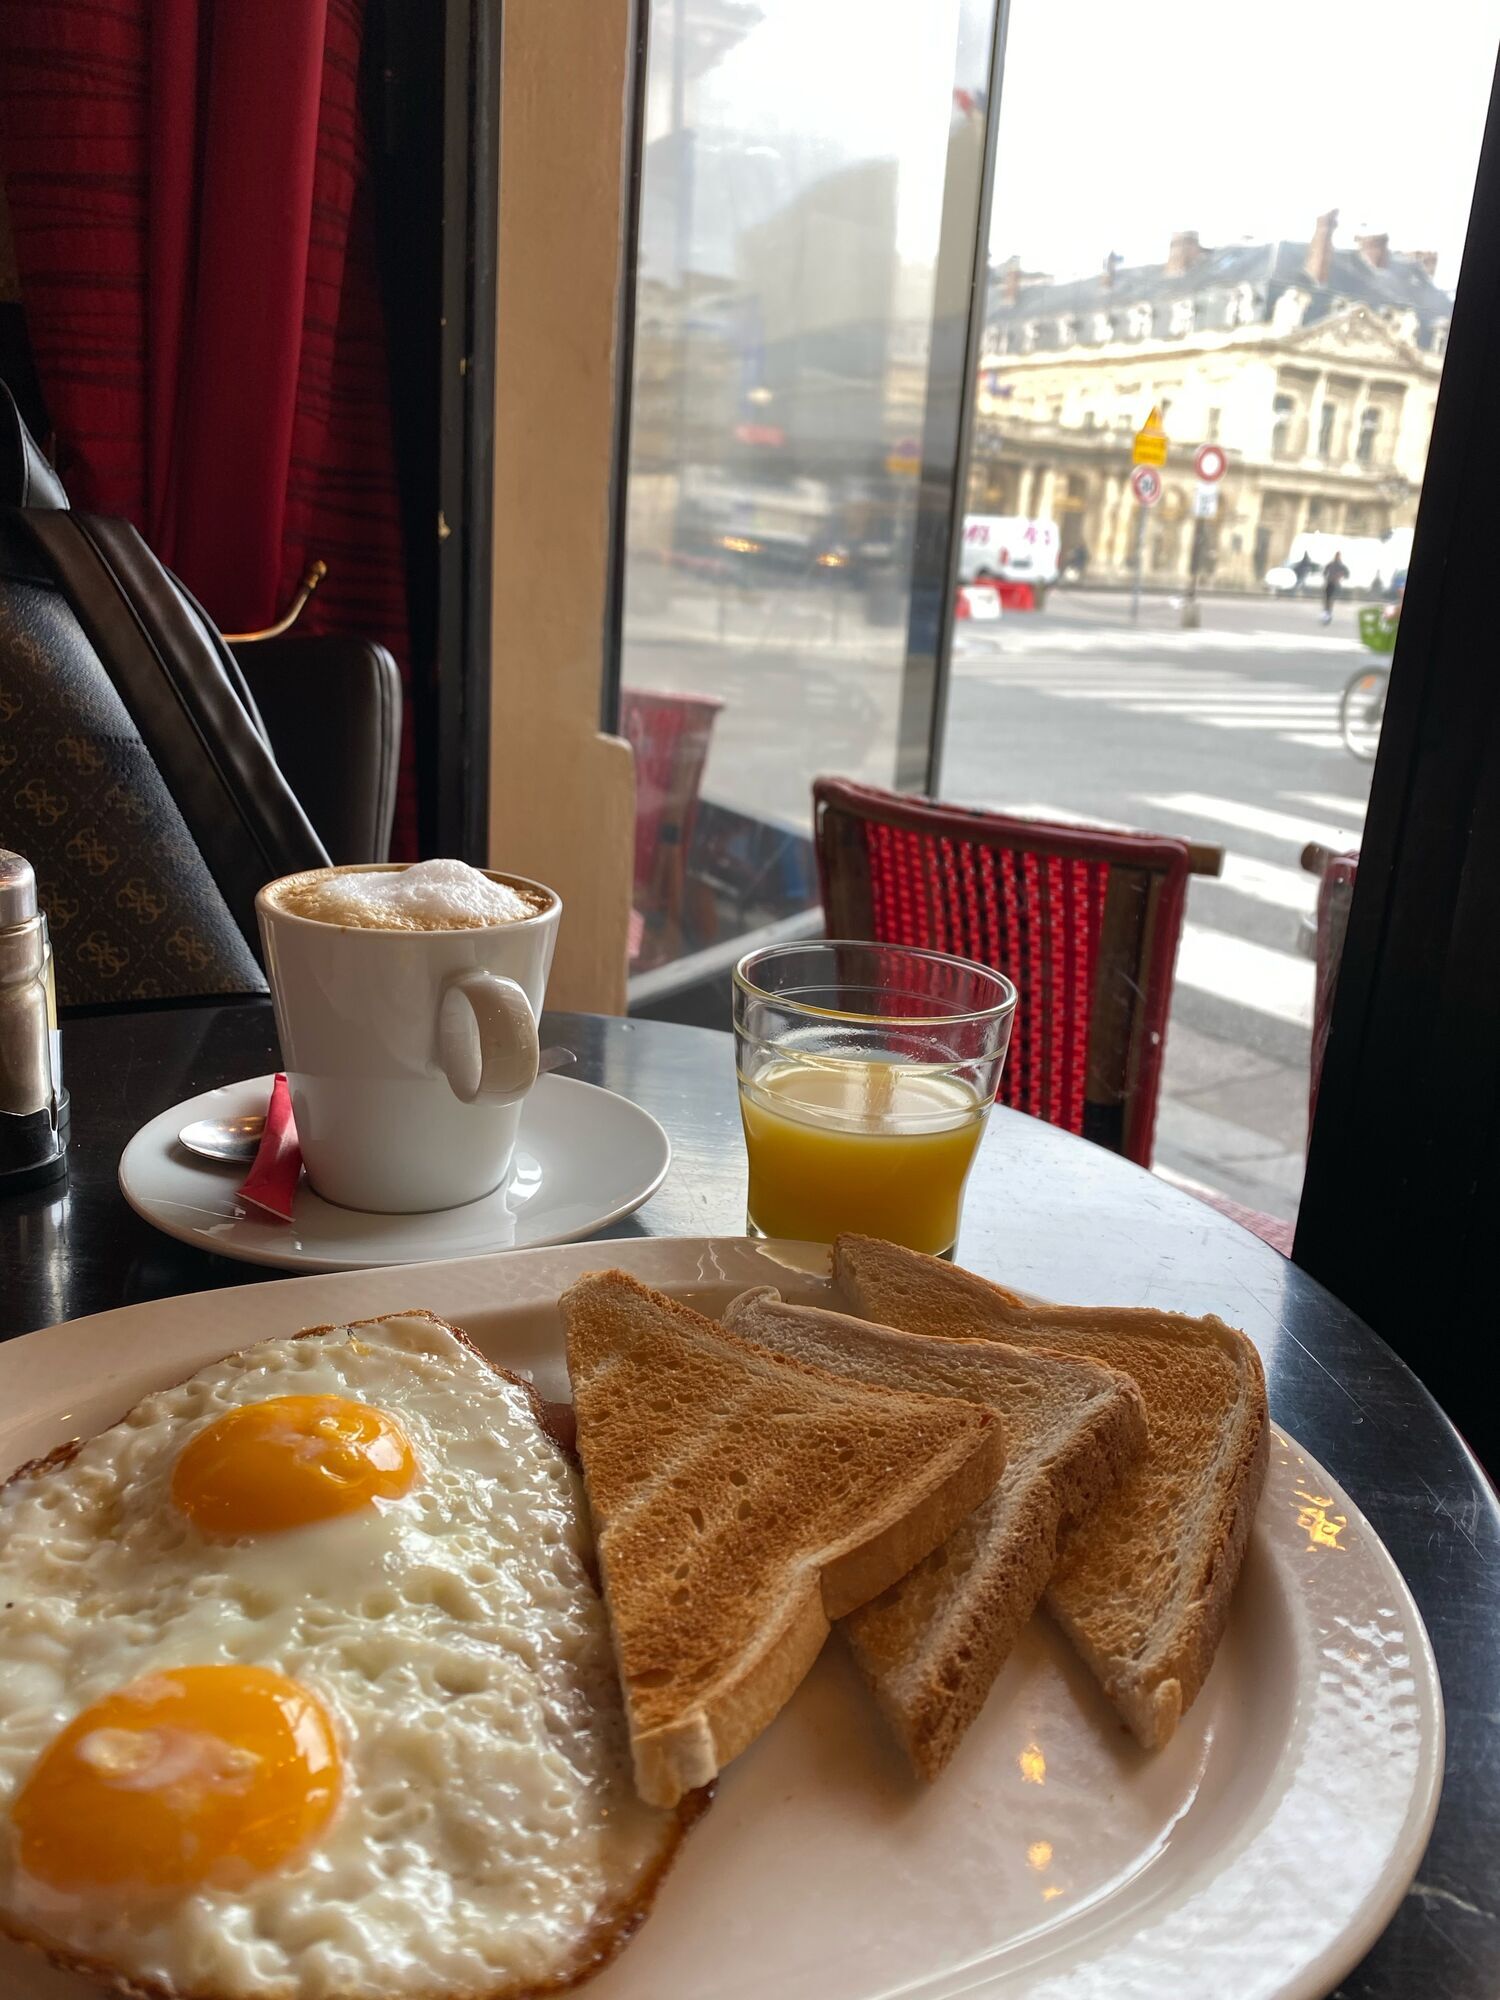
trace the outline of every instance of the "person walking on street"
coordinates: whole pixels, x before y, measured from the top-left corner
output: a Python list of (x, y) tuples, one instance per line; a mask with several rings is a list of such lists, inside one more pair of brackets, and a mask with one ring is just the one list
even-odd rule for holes
[(1321, 622), (1326, 625), (1331, 623), (1340, 585), (1349, 575), (1348, 567), (1342, 562), (1341, 551), (1336, 550), (1323, 571), (1323, 594), (1324, 606)]
[(1297, 561), (1290, 566), (1295, 579), (1294, 594), (1299, 596), (1303, 594), (1308, 579), (1317, 567), (1315, 561), (1304, 551)]

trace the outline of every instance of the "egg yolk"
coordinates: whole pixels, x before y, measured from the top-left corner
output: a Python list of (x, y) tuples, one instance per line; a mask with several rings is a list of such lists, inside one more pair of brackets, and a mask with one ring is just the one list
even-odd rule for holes
[(340, 1757), (329, 1714), (309, 1689), (267, 1667), (191, 1666), (157, 1673), (118, 1690), (81, 1712), (47, 1747), (12, 1806), (22, 1867), (35, 1878), (60, 1892), (182, 1890), (213, 1883), (232, 1887), (276, 1867), (307, 1845), (333, 1814), (340, 1787)]
[(279, 1532), (352, 1512), (405, 1493), (415, 1480), (418, 1465), (405, 1432), (389, 1414), (359, 1401), (334, 1395), (277, 1397), (238, 1406), (196, 1434), (179, 1454), (172, 1476), (172, 1498), (206, 1536), (229, 1538)]

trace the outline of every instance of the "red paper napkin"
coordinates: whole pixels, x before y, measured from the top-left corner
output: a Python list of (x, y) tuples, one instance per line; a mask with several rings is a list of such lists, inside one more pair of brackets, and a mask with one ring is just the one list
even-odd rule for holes
[(291, 1222), (294, 1198), (302, 1171), (302, 1159), (286, 1075), (277, 1073), (266, 1115), (264, 1132), (251, 1171), (238, 1191), (239, 1198), (276, 1221)]

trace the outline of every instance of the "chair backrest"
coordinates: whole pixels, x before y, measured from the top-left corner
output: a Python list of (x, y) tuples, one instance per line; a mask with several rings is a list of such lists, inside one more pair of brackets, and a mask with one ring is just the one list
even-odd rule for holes
[(621, 689), (620, 730), (633, 749), (635, 767), (636, 809), (630, 960), (635, 969), (648, 969), (676, 955), (681, 946), (689, 853), (714, 722), (724, 702), (716, 697), (628, 688)]
[(620, 729), (634, 751), (636, 780), (635, 884), (638, 893), (651, 885), (663, 843), (687, 849), (715, 719), (724, 703), (715, 697), (622, 688)]
[(827, 934), (936, 949), (975, 959), (1008, 974), (1020, 995), (1000, 1100), (1150, 1165), (1175, 958), (1184, 916), (1190, 854), (1187, 843), (1166, 837), (1039, 822), (938, 804), (828, 777), (814, 783), (815, 836)]
[(232, 649), (248, 684), (279, 767), (334, 864), (388, 859), (397, 794), (403, 706), (400, 672), (390, 651), (377, 643), (353, 637), (291, 635), (237, 643)]
[(1310, 1054), (1309, 1125), (1315, 1117), (1321, 1074), (1359, 859), (1358, 851), (1326, 856), (1321, 865), (1316, 914), (1316, 974), (1313, 1023)]

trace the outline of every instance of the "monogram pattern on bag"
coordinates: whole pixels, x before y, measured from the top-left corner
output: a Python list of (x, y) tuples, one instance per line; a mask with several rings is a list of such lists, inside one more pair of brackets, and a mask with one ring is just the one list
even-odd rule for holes
[(105, 769), (105, 758), (98, 746), (87, 738), (75, 734), (59, 738), (57, 747), (61, 756), (79, 772), (96, 773)]
[(97, 879), (107, 875), (120, 859), (120, 850), (105, 843), (93, 829), (81, 830), (70, 837), (66, 844), (65, 854)]
[(0, 576), (0, 841), (31, 859), (54, 943), (59, 1003), (67, 1006), (182, 996), (264, 991), (264, 981), (173, 801), (120, 700), (65, 604), (54, 595)]
[(54, 790), (41, 778), (33, 777), (24, 782), (15, 793), (15, 803), (34, 818), (43, 829), (52, 828), (68, 814), (69, 800), (61, 793)]
[(139, 876), (133, 876), (122, 885), (116, 895), (116, 904), (120, 909), (127, 911), (143, 924), (154, 925), (167, 911), (169, 906), (167, 898), (153, 889)]
[(124, 972), (129, 962), (129, 952), (123, 945), (110, 938), (107, 934), (96, 928), (88, 932), (78, 943), (77, 952), (79, 959), (94, 970), (102, 977), (114, 979)]

